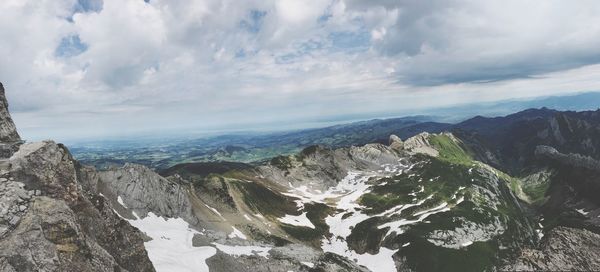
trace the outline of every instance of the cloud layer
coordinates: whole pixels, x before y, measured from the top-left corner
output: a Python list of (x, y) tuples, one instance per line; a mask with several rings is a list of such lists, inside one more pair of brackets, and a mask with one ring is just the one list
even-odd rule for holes
[(551, 0), (546, 1), (372, 0), (246, 0), (5, 0), (0, 3), (0, 58), (0, 81), (5, 82), (14, 115), (25, 137), (36, 139), (47, 137), (62, 139), (123, 135), (145, 131), (208, 131), (224, 129), (278, 128), (291, 127), (337, 116), (378, 115), (419, 112), (428, 107), (599, 89), (600, 38), (600, 2), (592, 0), (565, 1)]

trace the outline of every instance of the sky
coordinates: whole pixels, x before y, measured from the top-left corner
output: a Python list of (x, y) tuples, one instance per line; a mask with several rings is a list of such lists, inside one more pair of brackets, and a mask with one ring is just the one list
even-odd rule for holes
[(0, 80), (5, 86), (12, 114), (23, 138), (30, 140), (52, 138), (60, 141), (148, 134), (206, 132), (252, 129), (285, 129), (345, 116), (406, 115), (437, 107), (593, 91), (600, 89), (600, 1), (592, 0), (488, 0), (419, 0), (151, 0), (1, 0), (0, 8)]

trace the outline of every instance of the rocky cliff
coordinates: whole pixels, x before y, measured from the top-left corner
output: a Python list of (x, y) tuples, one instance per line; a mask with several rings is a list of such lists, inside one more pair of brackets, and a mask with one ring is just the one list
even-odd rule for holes
[(101, 171), (98, 175), (99, 179), (98, 188), (105, 196), (111, 197), (125, 207), (139, 216), (144, 217), (150, 212), (163, 217), (172, 218), (182, 218), (193, 225), (197, 224), (199, 220), (192, 214), (192, 205), (189, 200), (187, 187), (180, 185), (175, 181), (165, 179), (150, 169), (141, 165), (131, 164), (127, 164), (120, 168), (116, 168), (106, 171)]
[(8, 110), (8, 104), (7, 100), (5, 96), (5, 91), (1, 82), (0, 84), (0, 142), (5, 143), (17, 142), (21, 140), (11, 117)]
[[(15, 145), (16, 152), (0, 163), (0, 271), (154, 271), (143, 244), (144, 235), (117, 215), (103, 197), (92, 191), (86, 189), (93, 171), (79, 165), (64, 146), (49, 141)], [(2, 88), (0, 102), (0, 116), (2, 124), (0, 131), (0, 143), (6, 145), (11, 145), (20, 140), (8, 111)]]
[(14, 123), (9, 113), (8, 108), (8, 103), (5, 95), (5, 91), (1, 82), (0, 85), (0, 158), (5, 158), (9, 157), (17, 150), (21, 140)]

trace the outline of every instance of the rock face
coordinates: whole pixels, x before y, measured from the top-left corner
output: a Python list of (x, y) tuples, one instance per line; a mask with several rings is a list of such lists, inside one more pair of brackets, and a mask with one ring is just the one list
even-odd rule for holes
[(165, 179), (145, 166), (133, 164), (127, 164), (121, 168), (98, 172), (100, 187), (99, 191), (106, 195), (113, 195), (117, 199), (121, 197), (120, 201), (124, 206), (133, 211), (138, 215), (144, 217), (150, 212), (152, 212), (157, 215), (169, 218), (182, 218), (194, 225), (198, 223), (198, 219), (192, 214), (192, 206), (189, 199), (187, 190), (177, 182)]
[(80, 183), (79, 167), (66, 148), (51, 141), (37, 143), (25, 144), (10, 159), (10, 168), (4, 174), (0, 199), (2, 207), (0, 247), (0, 266), (2, 271), (116, 271), (154, 271), (144, 248), (142, 234), (118, 216), (106, 202), (103, 197), (84, 191)]
[(434, 148), (433, 148), (429, 142), (429, 138), (430, 134), (426, 132), (422, 133), (408, 139), (404, 143), (404, 150), (405, 150), (412, 154), (426, 154), (434, 157), (438, 156), (439, 152)]
[(389, 138), (389, 143), (388, 143), (391, 148), (397, 150), (402, 150), (404, 147), (404, 143), (401, 139), (401, 138), (395, 135), (391, 135)]
[(539, 157), (554, 160), (566, 165), (573, 167), (578, 167), (600, 172), (600, 162), (590, 157), (577, 154), (563, 154), (557, 151), (555, 148), (547, 146), (537, 146), (535, 151), (535, 155)]
[(520, 257), (511, 265), (502, 269), (508, 271), (596, 271), (600, 270), (600, 235), (594, 233), (586, 230), (562, 227), (557, 227), (549, 232), (542, 241), (539, 249), (527, 249), (522, 252)]
[[(81, 167), (64, 146), (49, 141), (14, 146), (19, 149), (0, 165), (0, 271), (154, 271), (143, 244), (143, 234), (117, 215), (103, 197), (87, 189), (91, 177), (94, 177), (93, 170)], [(0, 111), (2, 125), (0, 139), (5, 146), (20, 141), (6, 107), (3, 90)]]
[(8, 103), (5, 96), (5, 91), (3, 87), (2, 83), (0, 83), (0, 158), (7, 158), (11, 156), (18, 148), (21, 142), (20, 136), (17, 132), (16, 128), (8, 110)]
[(5, 96), (5, 91), (1, 82), (0, 84), (0, 142), (17, 142), (21, 140), (11, 117), (8, 110), (8, 103)]

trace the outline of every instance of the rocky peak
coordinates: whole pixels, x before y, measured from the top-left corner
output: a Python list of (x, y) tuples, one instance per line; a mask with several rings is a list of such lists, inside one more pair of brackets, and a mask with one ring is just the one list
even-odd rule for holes
[(12, 143), (22, 141), (17, 131), (14, 123), (9, 113), (8, 108), (8, 104), (7, 100), (5, 96), (5, 91), (3, 87), (2, 83), (0, 83), (0, 142), (5, 143)]
[(389, 138), (389, 145), (392, 149), (397, 150), (402, 150), (404, 147), (404, 142), (397, 136), (392, 134)]
[(431, 134), (424, 132), (405, 140), (404, 145), (404, 149), (411, 154), (417, 154), (417, 153), (429, 155), (435, 157), (439, 156), (439, 152), (430, 144), (429, 139)]

